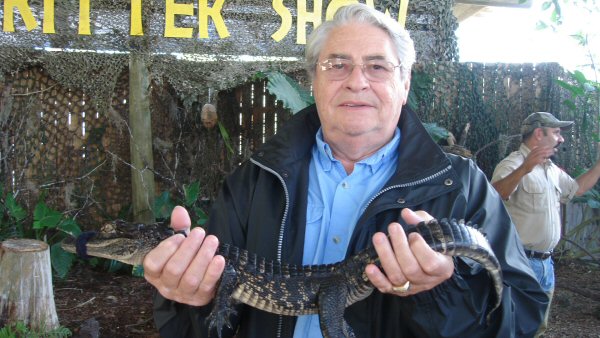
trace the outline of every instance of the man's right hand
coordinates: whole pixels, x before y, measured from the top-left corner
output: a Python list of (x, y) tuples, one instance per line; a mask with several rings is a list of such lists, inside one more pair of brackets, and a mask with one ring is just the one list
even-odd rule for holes
[(214, 297), (217, 285), (225, 266), (225, 261), (223, 257), (215, 254), (218, 248), (218, 239), (211, 235), (207, 236), (202, 228), (198, 227), (191, 230), (191, 221), (188, 213), (185, 208), (178, 206), (171, 213), (171, 227), (176, 231), (184, 231), (189, 235), (176, 234), (163, 241), (155, 248), (146, 255), (143, 263), (145, 279), (158, 290), (163, 297), (181, 303), (197, 306), (202, 306), (211, 302)]
[(533, 148), (525, 159), (522, 166), (527, 173), (531, 172), (536, 165), (542, 164), (555, 154), (556, 150), (554, 147), (544, 146), (538, 146)]

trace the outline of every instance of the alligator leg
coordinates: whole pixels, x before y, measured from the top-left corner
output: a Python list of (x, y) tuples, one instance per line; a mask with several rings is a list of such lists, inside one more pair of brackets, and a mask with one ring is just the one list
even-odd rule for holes
[(348, 289), (343, 281), (332, 281), (322, 282), (320, 288), (318, 297), (319, 317), (321, 330), (325, 338), (354, 338), (355, 336), (351, 328), (343, 317), (346, 306), (346, 301), (348, 293)]
[(230, 321), (230, 316), (235, 315), (236, 311), (234, 307), (234, 301), (231, 296), (237, 284), (237, 274), (234, 267), (229, 264), (227, 264), (223, 273), (214, 299), (214, 303), (212, 311), (206, 319), (208, 326), (209, 332), (217, 329), (218, 337), (221, 338), (222, 334), (222, 328), (225, 326), (231, 329), (233, 329), (232, 325)]

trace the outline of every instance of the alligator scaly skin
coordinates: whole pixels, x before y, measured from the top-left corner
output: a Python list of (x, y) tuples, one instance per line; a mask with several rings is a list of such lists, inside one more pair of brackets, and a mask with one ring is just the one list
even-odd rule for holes
[[(230, 326), (229, 316), (235, 314), (234, 304), (243, 303), (261, 310), (277, 314), (293, 316), (319, 313), (321, 328), (325, 338), (355, 337), (352, 330), (343, 317), (345, 308), (369, 296), (375, 289), (363, 273), (369, 263), (380, 264), (374, 247), (370, 247), (343, 261), (334, 264), (297, 266), (265, 259), (229, 244), (221, 243), (217, 253), (225, 258), (226, 264), (214, 301), (213, 309), (207, 319), (210, 330), (216, 330), (219, 338), (223, 327)], [(500, 265), (483, 234), (470, 225), (461, 221), (442, 219), (423, 222), (405, 229), (406, 233), (418, 232), (434, 251), (447, 255), (472, 259), (484, 267), (492, 279), (496, 295), (496, 302), (488, 313), (488, 318), (499, 307), (503, 288)], [(127, 234), (102, 235), (95, 237), (85, 236), (77, 246), (72, 239), (64, 241), (63, 248), (67, 251), (118, 260), (130, 264), (141, 264), (144, 256), (162, 240), (174, 233), (164, 226), (122, 223)], [(143, 235), (135, 234), (136, 230), (153, 235)], [(101, 245), (110, 241), (111, 245)]]

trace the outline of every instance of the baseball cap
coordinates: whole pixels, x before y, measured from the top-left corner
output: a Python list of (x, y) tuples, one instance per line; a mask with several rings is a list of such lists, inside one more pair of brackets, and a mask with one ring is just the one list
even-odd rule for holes
[(529, 115), (523, 122), (521, 128), (521, 134), (526, 134), (532, 131), (536, 128), (544, 127), (565, 129), (569, 128), (573, 125), (574, 121), (563, 121), (559, 120), (551, 114), (547, 112), (536, 112)]

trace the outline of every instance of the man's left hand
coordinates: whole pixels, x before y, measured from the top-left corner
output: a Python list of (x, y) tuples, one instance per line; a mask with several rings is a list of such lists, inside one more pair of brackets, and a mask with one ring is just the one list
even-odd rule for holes
[[(454, 264), (452, 258), (437, 252), (432, 249), (418, 233), (412, 233), (407, 237), (401, 225), (397, 223), (391, 223), (388, 228), (389, 237), (380, 232), (373, 235), (373, 243), (380, 259), (382, 270), (374, 264), (369, 264), (364, 271), (371, 282), (380, 292), (395, 294), (401, 296), (411, 295), (431, 289), (440, 284), (451, 277), (454, 271)], [(415, 224), (433, 219), (431, 215), (423, 211), (415, 212), (409, 209), (403, 209), (402, 214), (403, 219), (409, 224)]]

